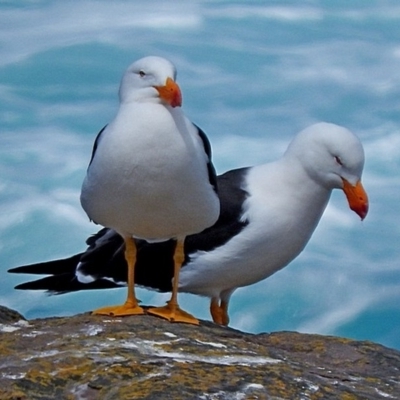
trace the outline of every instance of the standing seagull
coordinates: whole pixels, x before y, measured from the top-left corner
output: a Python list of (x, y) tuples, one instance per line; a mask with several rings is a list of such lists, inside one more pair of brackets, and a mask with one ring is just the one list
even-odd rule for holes
[[(216, 192), (216, 180), (215, 171), (211, 163), (210, 145), (204, 133), (187, 119), (180, 108), (182, 101), (180, 87), (175, 83), (176, 70), (172, 63), (165, 59), (153, 56), (143, 58), (130, 65), (123, 76), (119, 91), (120, 106), (115, 118), (97, 136), (87, 174), (82, 186), (81, 203), (89, 218), (96, 223), (115, 230), (123, 238), (125, 245), (125, 259), (128, 266), (128, 295), (125, 304), (98, 309), (93, 313), (118, 316), (144, 313), (135, 296), (134, 289), (134, 271), (136, 260), (136, 247), (134, 238), (152, 242), (166, 241), (172, 238), (178, 240), (174, 254), (174, 275), (179, 277), (180, 268), (184, 260), (183, 245), (185, 236), (199, 232), (215, 223), (219, 215), (219, 202)], [(177, 300), (178, 286), (174, 285), (171, 299), (165, 307), (153, 308), (148, 312), (173, 321), (199, 323), (196, 319), (179, 308)]]
[[(270, 276), (287, 265), (302, 252), (313, 233), (327, 205), (333, 189), (343, 189), (351, 209), (364, 219), (368, 211), (368, 199), (361, 183), (361, 178), (364, 162), (364, 152), (361, 142), (352, 132), (340, 126), (326, 123), (318, 123), (307, 128), (295, 136), (282, 158), (267, 164), (229, 171), (218, 177), (218, 184), (221, 212), (218, 221), (211, 227), (198, 234), (188, 236), (185, 241), (186, 262), (179, 277), (179, 290), (209, 297), (211, 314), (214, 322), (224, 325), (229, 324), (228, 307), (229, 299), (236, 288), (253, 284)], [(11, 272), (43, 274), (52, 275), (38, 280), (18, 285), (17, 289), (45, 289), (57, 294), (79, 290), (117, 287), (126, 283), (126, 268), (121, 250), (122, 240), (115, 232), (104, 228), (86, 242), (90, 246), (85, 252), (66, 259), (15, 268)], [(151, 244), (137, 240), (138, 250), (137, 266), (138, 284), (162, 291), (170, 291), (172, 286), (174, 241)]]

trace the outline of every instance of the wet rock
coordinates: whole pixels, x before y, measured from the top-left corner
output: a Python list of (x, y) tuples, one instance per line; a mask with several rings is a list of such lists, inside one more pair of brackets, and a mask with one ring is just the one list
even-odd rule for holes
[(174, 324), (148, 315), (120, 318), (112, 318), (83, 314), (71, 317), (30, 320), (11, 319), (0, 324), (0, 399), (8, 400), (63, 399), (147, 399), (186, 399), (220, 400), (225, 399), (364, 399), (400, 399), (400, 352), (369, 342), (354, 341), (341, 338), (285, 332), (253, 335), (202, 321), (200, 327), (182, 324)]

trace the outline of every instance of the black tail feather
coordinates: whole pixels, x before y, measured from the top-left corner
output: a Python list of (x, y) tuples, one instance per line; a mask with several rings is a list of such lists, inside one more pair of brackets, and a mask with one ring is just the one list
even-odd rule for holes
[(62, 275), (69, 274), (74, 275), (77, 264), (78, 264), (83, 253), (80, 253), (69, 258), (33, 264), (16, 267), (8, 270), (8, 272), (13, 273), (25, 273), (29, 274), (50, 275)]
[[(8, 272), (14, 273), (50, 275), (39, 279), (19, 284), (14, 289), (23, 290), (44, 290), (51, 294), (60, 294), (82, 290), (113, 288), (124, 286), (127, 280), (127, 266), (125, 261), (123, 239), (117, 233), (108, 240), (104, 241), (96, 247), (94, 242), (86, 252), (75, 255), (69, 258), (22, 266), (10, 269)], [(174, 272), (173, 255), (176, 243), (172, 240), (166, 242), (150, 244), (141, 240), (137, 240), (137, 260), (135, 270), (135, 283), (140, 286), (162, 292), (172, 291), (172, 280)], [(78, 264), (81, 273), (94, 279), (93, 282), (85, 283), (79, 282), (76, 275)]]
[(76, 279), (75, 275), (65, 274), (59, 274), (50, 276), (17, 285), (14, 289), (25, 290), (46, 290), (50, 294), (62, 294), (82, 290), (116, 288), (120, 286), (108, 280), (100, 279), (90, 283), (81, 283)]

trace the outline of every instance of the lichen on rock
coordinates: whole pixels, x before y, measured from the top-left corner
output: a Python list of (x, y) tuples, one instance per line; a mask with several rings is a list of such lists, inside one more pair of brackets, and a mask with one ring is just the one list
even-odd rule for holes
[(5, 308), (0, 308), (0, 399), (7, 399), (149, 399), (202, 399), (206, 400), (235, 399), (400, 399), (400, 352), (369, 342), (359, 342), (341, 338), (286, 332), (254, 335), (223, 327), (204, 321), (198, 326), (175, 324), (148, 315), (119, 318), (104, 317), (85, 314), (70, 317), (27, 320)]

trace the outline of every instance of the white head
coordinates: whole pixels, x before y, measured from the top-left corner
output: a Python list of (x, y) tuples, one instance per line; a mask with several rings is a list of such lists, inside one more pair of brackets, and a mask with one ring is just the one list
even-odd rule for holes
[(179, 86), (175, 83), (176, 77), (176, 68), (171, 62), (163, 58), (154, 56), (150, 56), (138, 60), (130, 65), (124, 73), (120, 86), (119, 92), (120, 102), (125, 103), (136, 101), (147, 101), (163, 103), (174, 107), (181, 106), (182, 100), (181, 92)]
[(368, 197), (361, 184), (361, 179), (364, 163), (364, 152), (363, 147), (358, 137), (346, 128), (334, 124), (326, 123), (317, 123), (305, 129), (296, 135), (285, 153), (285, 157), (293, 161), (298, 160), (299, 164), (311, 178), (329, 190), (336, 188), (340, 188), (344, 191), (349, 203), (351, 209), (364, 219), (368, 211)]

